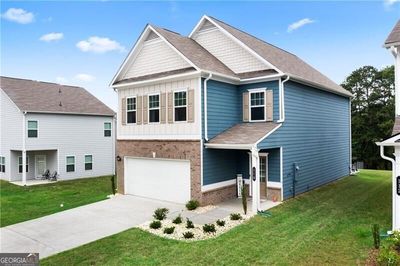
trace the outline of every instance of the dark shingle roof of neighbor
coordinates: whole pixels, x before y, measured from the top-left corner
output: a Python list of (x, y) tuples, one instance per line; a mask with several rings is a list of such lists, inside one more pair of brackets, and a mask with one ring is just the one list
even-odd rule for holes
[(385, 46), (390, 46), (392, 44), (396, 43), (400, 44), (400, 21), (399, 19), (391, 32), (387, 38), (385, 42)]
[(44, 113), (51, 113), (80, 114), (93, 115), (112, 116), (116, 113), (83, 88), (74, 86), (60, 85), (60, 84), (45, 82), (23, 79), (7, 77), (2, 76), (0, 79), (0, 87), (21, 111)]

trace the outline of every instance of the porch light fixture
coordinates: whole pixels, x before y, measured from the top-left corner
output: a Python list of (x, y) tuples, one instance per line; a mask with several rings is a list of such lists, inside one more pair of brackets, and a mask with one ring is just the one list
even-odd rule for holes
[(117, 161), (121, 161), (121, 157), (118, 155), (117, 154), (116, 159)]

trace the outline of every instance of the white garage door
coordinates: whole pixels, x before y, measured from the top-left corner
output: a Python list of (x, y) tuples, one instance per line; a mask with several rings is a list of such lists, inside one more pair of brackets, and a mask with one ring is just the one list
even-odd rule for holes
[(150, 158), (126, 158), (125, 165), (125, 193), (133, 195), (151, 198), (180, 203), (186, 203), (190, 198), (190, 162), (185, 160), (154, 159)]

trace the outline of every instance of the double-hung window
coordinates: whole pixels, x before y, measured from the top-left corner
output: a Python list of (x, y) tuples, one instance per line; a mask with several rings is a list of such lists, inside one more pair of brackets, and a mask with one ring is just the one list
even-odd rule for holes
[(177, 121), (187, 121), (187, 92), (185, 91), (177, 91), (179, 92), (174, 92), (174, 120)]
[(126, 123), (129, 124), (135, 124), (136, 122), (136, 97), (130, 97), (132, 98), (127, 98), (126, 103), (127, 107), (126, 105)]
[(29, 120), (27, 126), (28, 124), (27, 134), (28, 132), (28, 138), (37, 138), (38, 136), (38, 121)]
[(66, 159), (66, 172), (74, 172), (75, 170), (75, 156), (67, 156)]
[(156, 123), (160, 122), (160, 95), (158, 94), (154, 95), (150, 95), (148, 96), (149, 102), (149, 122), (152, 123)]
[[(22, 156), (19, 156), (18, 159), (18, 169), (19, 173), (22, 173), (23, 169), (22, 166), (23, 168), (23, 161)], [(26, 166), (25, 172), (28, 172), (29, 168), (29, 158), (30, 157), (26, 156), (26, 163), (25, 168)]]
[(5, 170), (5, 157), (0, 156), (0, 172), (3, 172), (4, 174)]
[(111, 135), (111, 130), (112, 130), (111, 126), (111, 122), (105, 122), (104, 125), (104, 137), (110, 137)]
[(85, 155), (85, 170), (92, 170), (93, 163), (93, 159), (92, 155)]
[(256, 92), (250, 92), (250, 121), (265, 121), (265, 91), (258, 91)]

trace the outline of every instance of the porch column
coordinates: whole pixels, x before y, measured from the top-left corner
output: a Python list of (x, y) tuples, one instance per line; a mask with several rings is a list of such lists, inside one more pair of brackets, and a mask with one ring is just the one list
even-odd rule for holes
[(26, 184), (26, 150), (22, 150), (22, 182), (25, 187)]
[[(260, 206), (260, 185), (259, 164), (259, 150), (255, 147), (253, 147), (251, 151), (252, 165), (251, 173), (252, 191), (252, 211), (255, 213), (259, 210)], [(255, 175), (255, 181), (254, 178), (254, 173)], [(252, 170), (255, 168), (255, 171)]]
[(392, 224), (393, 230), (400, 230), (400, 195), (398, 195), (397, 186), (397, 176), (399, 176), (400, 170), (400, 146), (395, 146), (395, 154), (394, 152), (395, 158), (395, 169), (392, 170), (393, 174), (393, 185), (392, 183), (393, 189), (393, 200), (392, 213), (393, 211), (392, 218), (393, 219)]

